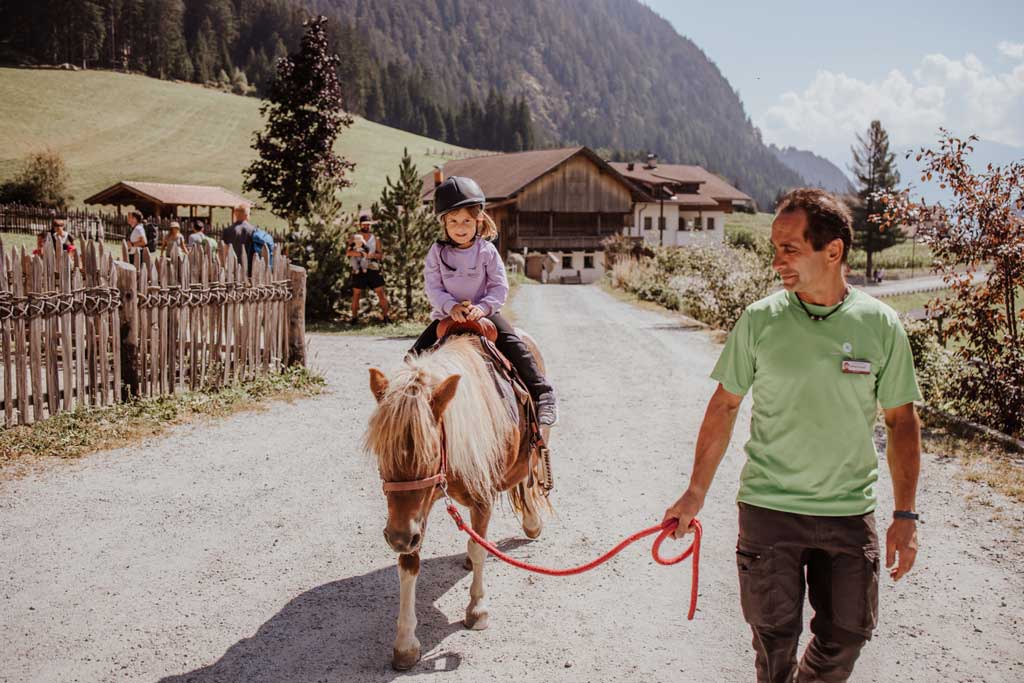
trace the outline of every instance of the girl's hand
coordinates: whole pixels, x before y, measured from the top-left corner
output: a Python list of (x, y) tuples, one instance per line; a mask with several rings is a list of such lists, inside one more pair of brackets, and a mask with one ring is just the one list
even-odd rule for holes
[(473, 305), (468, 308), (466, 312), (466, 319), (471, 322), (477, 321), (478, 320), (485, 316), (484, 312), (479, 306)]
[(466, 307), (462, 303), (457, 304), (450, 309), (449, 316), (457, 322), (466, 322)]

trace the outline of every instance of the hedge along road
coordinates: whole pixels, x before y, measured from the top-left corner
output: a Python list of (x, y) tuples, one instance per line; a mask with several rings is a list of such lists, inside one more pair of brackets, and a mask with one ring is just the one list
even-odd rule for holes
[[(360, 437), (373, 404), (368, 387), (368, 367), (395, 368), (410, 341), (314, 335), (310, 362), (326, 372), (333, 392), (320, 398), (271, 405), (265, 412), (174, 429), (171, 435), (140, 446), (47, 466), (26, 477), (1, 481), (0, 681), (388, 681), (398, 677), (389, 667), (399, 597), (394, 558), (381, 536), (386, 511), (374, 463), (359, 450)], [(469, 575), (460, 567), (465, 540), (438, 506), (427, 533), (417, 602), (424, 657), (412, 673), (445, 672), (438, 681), (751, 681), (750, 635), (740, 616), (734, 555), (736, 529), (735, 496), (750, 412), (747, 400), (705, 511), (699, 613), (687, 623), (688, 568), (655, 566), (645, 546), (632, 548), (593, 573), (562, 579), (535, 576), (489, 560), (486, 579), (491, 607), (491, 629), (469, 633), (459, 623), (468, 600)], [(493, 521), (490, 535), (518, 557), (553, 566), (575, 565), (605, 550), (627, 534), (656, 522), (684, 484), (704, 407), (714, 385), (707, 377), (720, 348), (706, 332), (681, 328), (677, 320), (619, 302), (594, 286), (523, 286), (515, 302), (516, 317), (540, 340), (562, 399), (562, 419), (553, 442), (557, 513), (538, 542), (526, 543), (506, 504)], [(897, 586), (883, 577), (880, 629), (857, 665), (855, 681), (1018, 681), (1024, 678), (1024, 581), (1019, 527), (1020, 507), (960, 481), (957, 463), (925, 456), (919, 501), (928, 523), (921, 527), (922, 553), (913, 572)], [(881, 511), (891, 510), (888, 475), (883, 466)]]

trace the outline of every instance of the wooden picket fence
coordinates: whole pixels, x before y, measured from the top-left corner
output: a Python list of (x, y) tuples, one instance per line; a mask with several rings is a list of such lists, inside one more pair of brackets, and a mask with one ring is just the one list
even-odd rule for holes
[[(11, 204), (0, 204), (0, 232), (27, 234), (36, 234), (50, 229), (51, 221), (56, 217), (66, 221), (65, 229), (77, 240), (84, 239), (118, 241), (127, 239), (132, 229), (128, 224), (126, 215), (81, 208), (55, 209), (46, 207)], [(160, 237), (166, 235), (170, 222), (175, 220), (180, 223), (183, 233), (187, 235), (191, 230), (191, 218), (166, 217), (159, 219), (147, 217), (146, 221), (157, 224)], [(205, 217), (199, 216), (207, 224), (204, 231), (207, 236), (219, 239), (228, 224), (209, 224)], [(286, 230), (277, 228), (267, 228), (277, 241), (285, 242)]]
[(158, 396), (188, 390), (208, 389), (278, 371), (288, 364), (304, 363), (305, 270), (291, 265), (282, 253), (255, 255), (251, 267), (222, 242), (216, 250), (204, 245), (183, 253), (175, 247), (163, 258), (143, 250), (132, 251), (123, 243), (119, 260), (101, 242), (85, 241), (72, 254), (56, 249), (48, 239), (41, 253), (33, 254), (16, 247), (5, 253), (0, 241), (0, 345), (3, 364), (2, 403), (5, 425), (31, 424), (62, 412), (84, 407), (109, 405), (131, 396)]

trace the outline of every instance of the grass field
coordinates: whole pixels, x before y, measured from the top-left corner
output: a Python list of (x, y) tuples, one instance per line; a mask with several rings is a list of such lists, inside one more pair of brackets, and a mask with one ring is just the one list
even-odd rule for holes
[[(910, 240), (875, 254), (872, 265), (890, 271), (900, 271), (900, 276), (909, 276), (912, 267), (917, 275), (927, 275), (932, 261), (930, 250), (924, 245), (919, 243), (915, 245)], [(748, 214), (736, 212), (725, 216), (725, 230), (727, 235), (740, 231), (749, 231), (766, 237), (770, 237), (773, 214), (767, 213)], [(866, 253), (856, 249), (851, 251), (849, 261), (854, 272), (862, 272), (866, 266)]]
[[(6, 180), (16, 172), (19, 160), (29, 152), (48, 147), (61, 153), (69, 167), (75, 203), (119, 180), (128, 179), (178, 183), (219, 185), (235, 192), (241, 192), (242, 170), (255, 156), (250, 146), (254, 132), (263, 128), (258, 99), (229, 94), (191, 84), (163, 81), (142, 76), (98, 71), (77, 72), (0, 68), (0, 180)], [(379, 194), (387, 175), (394, 176), (404, 147), (408, 149), (421, 173), (452, 157), (435, 154), (443, 148), (446, 153), (465, 151), (460, 148), (357, 118), (355, 124), (341, 134), (335, 150), (356, 164), (353, 186), (343, 193), (346, 206), (354, 211), (359, 203), (367, 207)], [(275, 226), (283, 224), (269, 219), (266, 213), (256, 212), (256, 219)], [(227, 210), (214, 214), (217, 221), (227, 220)]]

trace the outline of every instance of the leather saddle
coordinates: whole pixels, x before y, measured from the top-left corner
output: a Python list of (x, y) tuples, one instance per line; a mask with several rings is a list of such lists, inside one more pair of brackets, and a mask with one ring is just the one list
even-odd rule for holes
[(437, 330), (437, 338), (442, 341), (448, 337), (460, 334), (469, 334), (481, 336), (489, 340), (492, 344), (496, 342), (497, 338), (497, 330), (495, 325), (487, 318), (481, 318), (475, 321), (467, 321), (459, 322), (449, 317), (440, 321)]

